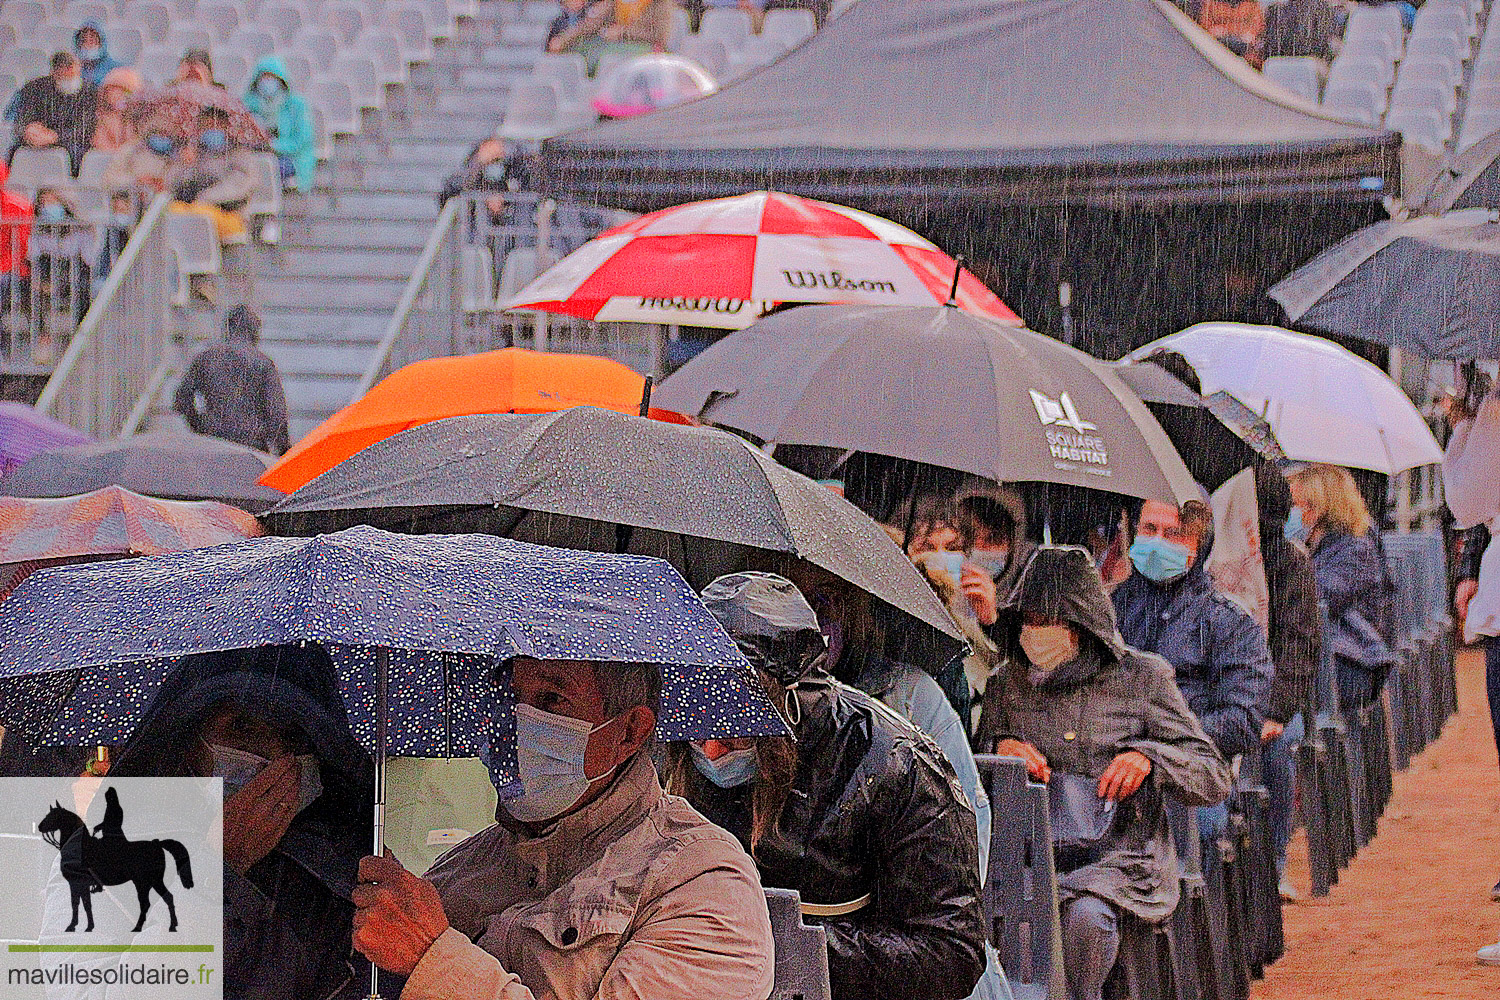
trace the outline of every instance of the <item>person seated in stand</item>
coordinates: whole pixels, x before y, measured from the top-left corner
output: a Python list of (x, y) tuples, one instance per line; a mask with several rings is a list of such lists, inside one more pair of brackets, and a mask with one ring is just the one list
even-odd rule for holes
[(313, 117), (305, 99), (291, 89), (288, 72), (282, 60), (275, 56), (268, 56), (257, 62), (244, 98), (246, 107), (262, 126), (271, 140), (271, 150), (277, 157), (281, 182), (287, 187), (306, 193), (312, 190), (317, 166), (317, 144)]
[[(258, 189), (260, 177), (251, 151), (233, 140), (228, 130), (228, 113), (221, 109), (204, 106), (198, 115), (196, 137), (180, 144), (164, 183), (175, 199), (168, 209), (174, 213), (198, 215), (210, 220), (220, 243), (245, 243), (248, 238), (248, 228), (242, 210)], [(194, 275), (193, 294), (213, 304), (217, 299), (217, 289), (208, 275)]]
[(197, 83), (221, 90), (225, 89), (214, 78), (211, 55), (207, 50), (195, 49), (186, 51), (170, 84)]
[(1118, 954), (1122, 912), (1155, 924), (1168, 919), (1177, 907), (1180, 885), (1165, 796), (1200, 808), (1221, 803), (1231, 790), (1231, 772), (1179, 691), (1172, 667), (1163, 658), (1131, 648), (1120, 635), (1111, 603), (1089, 551), (1073, 546), (1040, 546), (1030, 558), (997, 621), (996, 632), (1008, 664), (994, 675), (986, 689), (984, 729), (993, 736), (995, 753), (1023, 759), (1033, 779), (1048, 784), (1068, 992), (1072, 1000), (1100, 1000)]
[(590, 76), (596, 71), (600, 57), (607, 52), (614, 52), (629, 56), (666, 51), (671, 36), (673, 4), (669, 0), (602, 0), (588, 8), (584, 17), (571, 27), (566, 28), (548, 42), (548, 52), (576, 52), (585, 57)]
[(144, 87), (143, 80), (135, 70), (128, 67), (116, 67), (106, 75), (99, 87), (96, 114), (96, 126), (92, 140), (92, 150), (115, 152), (136, 138), (134, 119), (127, 109), (128, 101)]
[(661, 689), (660, 669), (652, 664), (549, 661), (520, 657), (511, 661), (521, 796), (500, 802), (496, 824), (453, 848), (421, 879), (390, 858), (365, 857), (355, 895), (354, 944), (383, 970), (406, 978), (401, 1000), (484, 1000), (672, 998), (711, 996), (720, 1000), (765, 1000), (773, 986), (773, 945), (765, 898), (754, 864), (732, 835), (709, 823), (686, 802), (663, 792), (646, 747), (655, 728)]
[(1261, 0), (1202, 0), (1197, 22), (1222, 44), (1257, 68), (1263, 64), (1266, 15)]
[(102, 87), (106, 76), (114, 69), (123, 65), (110, 56), (102, 24), (95, 20), (85, 20), (73, 35), (73, 50), (80, 61), (83, 78), (94, 87)]
[(581, 35), (568, 34), (584, 22), (592, 5), (590, 0), (562, 0), (560, 13), (550, 23), (544, 48), (547, 52), (556, 53), (568, 51), (581, 40)]
[[(799, 890), (809, 922), (821, 923), (827, 935), (831, 991), (834, 1000), (900, 995), (915, 1000), (960, 1000), (969, 994), (985, 965), (978, 848), (971, 810), (957, 787), (951, 765), (926, 738), (876, 700), (833, 679), (825, 670), (826, 648), (815, 613), (790, 581), (773, 574), (749, 572), (722, 576), (702, 592), (704, 603), (749, 659), (761, 684), (792, 727), (796, 736), (668, 744), (668, 789), (685, 797), (711, 821), (735, 834), (755, 859), (764, 885)], [(990, 970), (1000, 986), (986, 995), (1005, 996), (999, 965)]]
[(17, 139), (7, 159), (8, 165), (17, 148), (24, 146), (35, 149), (58, 148), (65, 150), (69, 156), (71, 172), (75, 175), (84, 155), (91, 147), (96, 121), (97, 98), (94, 87), (84, 80), (79, 59), (71, 52), (58, 52), (51, 57), (49, 74), (29, 81), (18, 91), (14, 100)]
[(368, 994), (368, 965), (351, 951), (352, 895), (360, 857), (368, 850), (373, 822), (373, 766), (353, 737), (328, 654), (318, 645), (267, 646), (262, 648), (189, 656), (166, 679), (110, 768), (110, 777), (213, 776), (223, 780), (224, 927), (223, 996), (261, 1000), (356, 1000)]

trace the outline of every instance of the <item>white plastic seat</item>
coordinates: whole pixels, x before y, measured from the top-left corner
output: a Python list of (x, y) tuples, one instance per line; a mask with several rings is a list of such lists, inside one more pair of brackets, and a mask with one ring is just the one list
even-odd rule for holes
[(1458, 146), (1460, 150), (1465, 149), (1492, 134), (1500, 130), (1500, 107), (1495, 108), (1472, 109), (1466, 114)]
[(253, 63), (274, 53), (278, 46), (275, 36), (265, 29), (252, 25), (241, 25), (228, 40), (225, 47), (245, 54)]
[(341, 80), (330, 77), (315, 77), (308, 89), (308, 100), (322, 111), (325, 127), (330, 137), (359, 134), (363, 124), (348, 85)]
[(830, 20), (846, 13), (854, 6), (857, 0), (835, 0), (830, 8), (827, 16)]
[(1415, 108), (1407, 108), (1394, 111), (1386, 117), (1385, 126), (1389, 129), (1400, 131), (1407, 141), (1414, 142), (1439, 151), (1451, 136), (1451, 116), (1434, 110)]
[(1471, 37), (1473, 26), (1472, 14), (1460, 7), (1453, 5), (1440, 5), (1429, 2), (1418, 13), (1411, 32), (1412, 36), (1456, 33)]
[(293, 48), (307, 56), (315, 70), (325, 70), (330, 66), (342, 47), (339, 36), (333, 31), (327, 28), (311, 25), (301, 28), (291, 42)]
[(737, 50), (752, 33), (752, 22), (748, 12), (737, 8), (713, 8), (705, 11), (701, 17), (698, 33), (702, 36), (719, 40), (724, 44), (727, 51)]
[(181, 53), (164, 44), (150, 45), (141, 54), (135, 67), (145, 81), (149, 84), (161, 86), (169, 82), (175, 75)]
[(215, 78), (232, 95), (238, 97), (246, 92), (252, 67), (252, 61), (248, 54), (236, 49), (225, 49), (219, 48), (212, 51)]
[(0, 19), (0, 53), (3, 53), (18, 44), (18, 32), (15, 25)]
[(462, 309), (467, 312), (493, 311), (496, 303), (493, 263), (489, 249), (483, 246), (465, 245), (462, 249), (461, 265), (462, 269), (461, 286)]
[(241, 20), (239, 9), (235, 4), (221, 0), (201, 0), (196, 15), (197, 22), (210, 30), (218, 42), (227, 41), (238, 28)]
[(428, 26), (427, 15), (421, 7), (409, 2), (400, 2), (388, 6), (386, 10), (387, 25), (395, 34), (402, 44), (403, 56), (408, 63), (424, 63), (430, 61), (433, 55), (432, 34)]
[(1389, 88), (1396, 75), (1395, 65), (1387, 61), (1341, 55), (1330, 65), (1328, 77), (1330, 83), (1352, 80), (1365, 81), (1384, 89)]
[(270, 0), (259, 9), (256, 15), (256, 23), (272, 33), (281, 44), (290, 44), (307, 19), (304, 11), (299, 5), (281, 0)]
[(725, 44), (720, 39), (699, 34), (689, 36), (680, 54), (684, 57), (693, 60), (717, 80), (725, 78), (729, 66), (729, 56)]
[(77, 180), (79, 186), (97, 188), (102, 186), (102, 178), (114, 154), (110, 151), (100, 150), (91, 150), (86, 152), (81, 162)]
[(128, 7), (124, 17), (142, 33), (142, 39), (146, 47), (164, 42), (170, 30), (173, 15), (166, 4), (149, 0), (149, 2), (137, 2)]
[(537, 276), (539, 269), (536, 249), (531, 247), (518, 247), (507, 253), (502, 263), (497, 297), (498, 301), (506, 301), (518, 293)]
[(737, 79), (773, 62), (784, 54), (788, 49), (779, 38), (768, 38), (760, 36), (751, 36), (740, 49), (731, 55), (726, 73), (727, 79)]
[(1405, 52), (1405, 58), (1427, 58), (1454, 61), (1460, 63), (1466, 61), (1470, 53), (1468, 40), (1456, 35), (1447, 34), (1441, 35), (1412, 36), (1408, 41)]
[(1471, 87), (1467, 108), (1469, 113), (1473, 111), (1500, 107), (1500, 81), (1477, 84)]
[(503, 121), (497, 132), (503, 137), (515, 140), (537, 140), (558, 134), (564, 127), (561, 100), (555, 83), (550, 80), (527, 79), (518, 82), (510, 89)]
[(295, 50), (284, 53), (281, 58), (287, 72), (288, 83), (293, 91), (303, 93), (315, 75), (315, 67), (307, 54), (300, 51)]
[(767, 12), (759, 37), (778, 40), (786, 50), (796, 47), (816, 33), (816, 22), (812, 11), (804, 9), (775, 9)]
[(40, 149), (22, 146), (14, 151), (6, 187), (17, 190), (33, 192), (42, 187), (61, 186), (71, 186), (71, 163), (67, 151), (56, 147)]
[(1472, 84), (1478, 84), (1489, 82), (1500, 81), (1500, 52), (1494, 55), (1483, 57), (1475, 64), (1473, 73)]
[(197, 0), (164, 0), (172, 13), (174, 23), (190, 23), (196, 15)]
[(165, 44), (179, 56), (191, 49), (208, 50), (213, 46), (214, 38), (208, 30), (189, 24), (174, 24), (169, 33)]
[(36, 0), (7, 0), (0, 8), (0, 17), (17, 28), (19, 37), (26, 38), (48, 19), (48, 11), (46, 5)]
[(133, 65), (137, 60), (145, 44), (140, 28), (115, 23), (108, 27), (108, 46), (111, 56), (126, 65)]
[(426, 15), (429, 37), (437, 39), (444, 39), (451, 38), (455, 27), (453, 19), (447, 5), (447, 0), (407, 0), (421, 8)]
[(668, 51), (679, 52), (686, 39), (691, 32), (691, 25), (688, 13), (680, 7), (673, 6), (672, 15), (672, 24), (668, 44)]
[(204, 216), (181, 212), (169, 212), (165, 218), (167, 241), (176, 262), (179, 280), (176, 301), (183, 305), (189, 300), (190, 278), (194, 276), (217, 275), (221, 269), (221, 246), (212, 222)]
[(560, 102), (564, 106), (575, 106), (586, 102), (591, 87), (584, 57), (576, 53), (544, 53), (537, 56), (533, 65), (533, 77), (540, 80), (550, 80), (556, 85)]
[(319, 15), (321, 23), (327, 25), (338, 37), (342, 46), (351, 45), (365, 27), (366, 19), (364, 10), (361, 5), (343, 0), (330, 0), (323, 5)]
[(1264, 75), (1289, 91), (1314, 104), (1318, 103), (1327, 69), (1322, 61), (1313, 57), (1279, 56), (1266, 59), (1263, 69)]
[(283, 186), (277, 157), (271, 153), (255, 153), (254, 158), (259, 182), (254, 193), (244, 207), (242, 214), (250, 222), (271, 218), (277, 218), (283, 213)]
[(385, 92), (375, 62), (368, 56), (351, 51), (342, 53), (334, 59), (329, 72), (332, 76), (345, 82), (349, 88), (352, 99), (358, 107), (380, 110), (385, 104)]
[(1327, 112), (1342, 118), (1367, 124), (1377, 124), (1385, 107), (1384, 93), (1357, 82), (1330, 82), (1323, 95), (1322, 107)]
[(1390, 35), (1368, 31), (1352, 35), (1346, 34), (1343, 44), (1339, 51), (1339, 58), (1357, 58), (1376, 59), (1393, 63), (1400, 52), (1399, 46), (1393, 45)]
[(1403, 61), (1397, 79), (1398, 86), (1422, 82), (1438, 83), (1449, 86), (1456, 86), (1462, 77), (1462, 67), (1452, 62), (1422, 57), (1414, 57)]
[(1404, 108), (1421, 109), (1428, 109), (1451, 115), (1456, 109), (1456, 95), (1452, 87), (1430, 82), (1416, 82), (1397, 86), (1392, 93), (1390, 101), (1390, 109), (1392, 113)]
[(72, 38), (75, 28), (72, 23), (58, 20), (48, 20), (31, 32), (27, 39), (28, 46), (38, 48), (48, 53), (71, 50), (72, 46)]
[[(96, 0), (70, 0), (63, 9), (63, 20), (67, 22), (75, 29), (86, 21), (94, 21), (104, 25), (109, 21), (112, 12), (109, 6)], [(114, 39), (110, 38), (111, 44)]]
[(371, 25), (365, 28), (355, 42), (353, 49), (370, 57), (374, 62), (383, 84), (404, 83), (407, 78), (407, 64), (402, 52), (400, 40), (389, 28)]
[(24, 46), (11, 49), (0, 56), (0, 72), (13, 74), (23, 85), (30, 80), (46, 74), (49, 66), (49, 54), (40, 49)]

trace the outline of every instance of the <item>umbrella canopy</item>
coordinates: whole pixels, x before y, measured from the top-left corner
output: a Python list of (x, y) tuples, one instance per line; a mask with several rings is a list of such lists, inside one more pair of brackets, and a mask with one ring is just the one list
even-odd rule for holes
[(946, 307), (808, 306), (776, 314), (713, 345), (665, 381), (654, 397), (658, 405), (744, 431), (776, 444), (817, 445), (903, 458), (1003, 481), (1055, 482), (1147, 498), (1184, 501), (1198, 497), (1197, 485), (1157, 422), (1107, 364), (1050, 338)]
[(281, 499), (282, 495), (255, 482), (274, 461), (270, 455), (242, 445), (209, 436), (180, 432), (164, 432), (56, 449), (36, 455), (0, 482), (0, 494), (19, 497), (69, 497), (116, 485), (141, 494), (172, 499), (219, 500), (253, 512), (265, 509)]
[[(188, 654), (314, 641), (330, 647), (355, 735), (372, 751), (421, 756), (475, 756), (513, 721), (490, 677), (495, 663), (517, 655), (602, 662), (652, 662), (663, 667), (662, 739), (785, 734), (785, 725), (755, 684), (742, 657), (673, 568), (657, 559), (556, 549), (482, 535), (394, 535), (367, 526), (310, 539), (262, 538), (186, 552), (38, 571), (12, 594), (0, 619), (0, 722), (36, 744), (115, 742), (128, 735), (177, 658)], [(385, 747), (377, 746), (376, 649), (389, 656), (389, 715)]]
[(1160, 348), (1181, 352), (1198, 371), (1205, 391), (1225, 390), (1253, 410), (1265, 416), (1287, 457), (1295, 461), (1323, 462), (1391, 474), (1442, 460), (1442, 451), (1418, 410), (1382, 370), (1330, 341), (1277, 328), (1233, 323), (1204, 323), (1150, 343), (1128, 356), (1136, 360)]
[(716, 92), (719, 84), (699, 64), (687, 58), (669, 53), (650, 53), (629, 60), (613, 69), (598, 86), (593, 102), (594, 109), (604, 116), (615, 118), (633, 117)]
[(1500, 130), (1470, 146), (1446, 157), (1426, 192), (1414, 200), (1408, 201), (1419, 214), (1438, 215), (1458, 209), (1485, 208), (1500, 208)]
[(1276, 462), (1286, 459), (1268, 423), (1223, 390), (1203, 397), (1157, 364), (1145, 362), (1116, 364), (1115, 373), (1146, 403), (1174, 444), (1196, 480), (1212, 491), (1258, 459)]
[(211, 546), (261, 535), (262, 531), (254, 516), (240, 509), (214, 502), (182, 502), (142, 496), (115, 485), (80, 496), (51, 499), (0, 497), (0, 597), (10, 592), (30, 570), (44, 565), (108, 557), (157, 554)]
[(617, 361), (588, 355), (539, 353), (514, 347), (472, 355), (436, 358), (409, 364), (381, 380), (364, 396), (341, 409), (311, 431), (261, 476), (260, 483), (288, 494), (373, 443), (407, 429), (446, 417), (483, 413), (546, 413), (584, 404), (630, 413), (639, 413), (645, 390), (644, 377)]
[(0, 402), (0, 476), (7, 475), (35, 455), (51, 449), (87, 443), (92, 440), (88, 435), (41, 412), (30, 406), (15, 402)]
[[(392, 528), (493, 526), (514, 537), (584, 548), (626, 542), (631, 549), (666, 554), (696, 586), (743, 565), (744, 553), (721, 550), (743, 547), (794, 554), (831, 572), (959, 642), (961, 634), (939, 600), (882, 528), (834, 492), (780, 465), (740, 438), (712, 428), (678, 426), (588, 407), (539, 416), (497, 415), (453, 418), (424, 425), (373, 445), (310, 482), (264, 516), (271, 529), (302, 534), (359, 521)], [(623, 525), (643, 530), (625, 539), (601, 525)], [(457, 508), (468, 508), (476, 515), (466, 521)]]
[(181, 141), (195, 139), (199, 131), (199, 115), (204, 108), (222, 110), (228, 116), (225, 129), (230, 141), (239, 145), (258, 148), (269, 144), (268, 135), (241, 101), (222, 88), (190, 80), (149, 90), (131, 99), (127, 110), (139, 121), (153, 120)]
[(1476, 208), (1440, 216), (1385, 221), (1355, 232), (1268, 290), (1294, 321), (1328, 332), (1388, 344), (1427, 358), (1469, 360), (1500, 357), (1500, 212)]
[[(952, 258), (909, 229), (864, 211), (775, 192), (759, 191), (732, 197), (687, 204), (648, 214), (602, 234), (555, 265), (507, 302), (504, 308), (549, 311), (588, 319), (683, 324), (730, 329), (746, 328), (771, 305), (784, 302), (824, 302), (899, 305), (935, 305), (948, 301), (958, 266)], [(961, 273), (956, 302), (963, 309), (1019, 326), (1021, 320), (972, 274)]]

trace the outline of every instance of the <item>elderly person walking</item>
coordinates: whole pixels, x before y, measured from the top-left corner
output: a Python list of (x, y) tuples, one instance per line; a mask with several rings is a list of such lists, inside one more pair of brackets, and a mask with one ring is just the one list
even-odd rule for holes
[(995, 752), (1024, 759), (1033, 778), (1048, 783), (1057, 816), (1074, 820), (1054, 823), (1053, 833), (1060, 894), (1065, 966), (1072, 1000), (1099, 1000), (1118, 953), (1122, 912), (1151, 923), (1165, 920), (1175, 910), (1179, 896), (1178, 868), (1164, 795), (1197, 807), (1220, 803), (1230, 792), (1231, 772), (1178, 690), (1172, 666), (1160, 657), (1127, 647), (1117, 628), (1113, 608), (1088, 551), (1078, 547), (1041, 546), (1029, 560), (996, 625), (1010, 662), (988, 684), (985, 702), (986, 728), (997, 736)]
[[(826, 929), (832, 998), (840, 1000), (899, 994), (912, 1000), (960, 1000), (968, 995), (986, 964), (975, 824), (947, 760), (908, 723), (866, 694), (837, 682), (826, 670), (826, 644), (813, 609), (789, 580), (773, 574), (748, 572), (722, 576), (702, 592), (705, 604), (756, 667), (761, 683), (794, 728), (796, 740), (780, 737), (670, 744), (669, 784), (717, 824), (734, 833), (755, 858), (765, 885), (798, 890), (811, 917)], [(988, 990), (975, 996), (1008, 996), (998, 963), (991, 963)]]
[(496, 824), (457, 846), (420, 879), (391, 858), (365, 857), (355, 893), (354, 945), (382, 969), (406, 977), (402, 1000), (570, 1000), (714, 996), (726, 1000), (765, 1000), (773, 983), (773, 946), (766, 903), (754, 863), (733, 836), (708, 822), (682, 799), (664, 794), (646, 748), (655, 727), (662, 678), (654, 665), (537, 660), (522, 656), (512, 661), (521, 796), (501, 803)]

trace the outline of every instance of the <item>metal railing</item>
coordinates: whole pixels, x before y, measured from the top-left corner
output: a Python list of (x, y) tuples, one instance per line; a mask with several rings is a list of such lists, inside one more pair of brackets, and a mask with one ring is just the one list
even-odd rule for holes
[(354, 393), (357, 399), (382, 378), (406, 364), (432, 357), (462, 355), (511, 346), (561, 353), (588, 353), (614, 358), (644, 373), (661, 374), (662, 327), (644, 324), (598, 323), (542, 313), (503, 312), (499, 306), (524, 283), (619, 219), (612, 217), (595, 219), (591, 225), (577, 212), (561, 213), (555, 202), (533, 192), (506, 192), (502, 209), (489, 192), (464, 192), (446, 202), (381, 339)]
[(49, 372), (87, 311), (91, 300), (91, 284), (99, 267), (104, 236), (103, 230), (88, 221), (71, 218), (54, 222), (28, 218), (0, 219), (0, 314), (0, 365), (6, 373), (43, 375)]
[(170, 197), (159, 194), (148, 206), (73, 335), (37, 401), (35, 408), (100, 439), (133, 434), (158, 388), (176, 362), (171, 307), (177, 277), (164, 220)]

